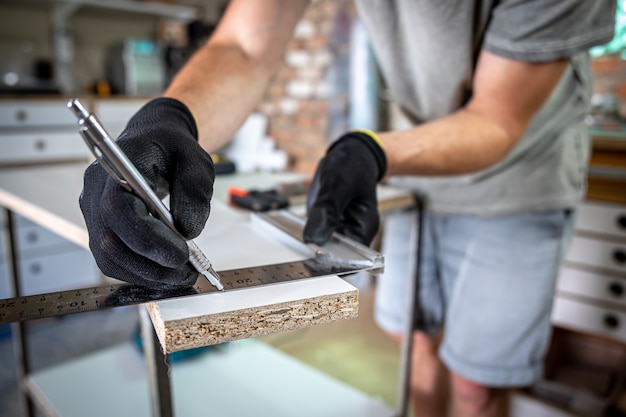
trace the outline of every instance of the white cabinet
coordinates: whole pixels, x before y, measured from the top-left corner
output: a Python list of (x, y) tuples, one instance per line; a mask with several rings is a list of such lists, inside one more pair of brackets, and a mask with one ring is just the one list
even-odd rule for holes
[(112, 138), (116, 139), (126, 126), (129, 120), (143, 105), (147, 103), (148, 99), (108, 99), (106, 100), (97, 100), (94, 104), (92, 110)]
[[(14, 99), (0, 100), (0, 167), (41, 163), (51, 163), (92, 159), (91, 153), (79, 134), (76, 117), (67, 109), (65, 97), (55, 99), (32, 99), (22, 100)], [(105, 99), (91, 100), (85, 99), (81, 102), (96, 114), (112, 138), (117, 138), (132, 115), (146, 103), (149, 99)]]
[(0, 154), (0, 164), (30, 163), (43, 162), (49, 162), (52, 160), (70, 160), (85, 159), (89, 157), (88, 153), (76, 131), (71, 132), (48, 132), (16, 133), (5, 133), (0, 135), (2, 151)]
[(96, 286), (101, 284), (99, 271), (88, 251), (78, 248), (72, 250), (60, 252), (54, 251), (41, 253), (33, 257), (21, 257), (20, 262), (20, 270), (22, 278), (21, 287), (23, 295), (29, 295)]
[(626, 207), (616, 204), (593, 202), (585, 202), (579, 211), (576, 228), (576, 232), (569, 250), (557, 284), (557, 295), (552, 316), (553, 323), (560, 327), (606, 337), (626, 343)]
[[(622, 381), (626, 375), (626, 299), (626, 205), (587, 201), (579, 209), (575, 232), (559, 276), (552, 314), (552, 322), (555, 327), (550, 351), (546, 360), (544, 378), (531, 387), (533, 397), (518, 395), (513, 402), (513, 416), (533, 415), (558, 416), (572, 415), (590, 417), (602, 416), (610, 404), (614, 404), (623, 389)], [(538, 398), (543, 398), (554, 406), (546, 406), (542, 413), (535, 412), (532, 408), (542, 403)]]
[[(65, 98), (49, 99), (12, 99), (0, 100), (0, 169), (10, 169), (15, 166), (28, 166), (36, 164), (58, 164), (70, 161), (82, 160), (86, 162), (94, 158), (79, 134), (76, 117), (67, 109)], [(17, 243), (17, 261), (22, 281), (20, 285), (24, 295), (94, 286), (102, 283), (101, 275), (89, 251), (78, 247), (55, 234), (21, 217), (16, 215), (13, 232)], [(132, 115), (145, 103), (148, 99), (132, 99), (90, 100), (80, 100), (98, 116), (113, 138), (119, 135)], [(13, 296), (10, 274), (11, 263), (8, 258), (6, 220), (2, 217), (0, 221), (0, 299)], [(73, 201), (66, 204), (77, 204)]]
[(22, 100), (10, 99), (0, 102), (0, 128), (39, 128), (62, 127), (75, 127), (76, 123), (74, 116), (68, 110), (65, 105), (65, 100), (61, 99), (33, 100)]
[[(32, 99), (24, 100), (14, 99), (0, 100), (0, 169), (9, 169), (13, 166), (25, 166), (44, 163), (48, 164), (80, 160), (88, 161), (91, 156), (90, 152), (78, 133), (77, 121), (66, 106), (66, 100), (62, 98), (53, 99)], [(23, 295), (74, 288), (99, 283), (100, 274), (90, 253), (60, 238), (56, 235), (16, 215), (13, 233), (18, 244), (17, 253), (18, 266), (22, 277), (21, 287)], [(2, 218), (0, 225), (0, 299), (14, 296), (10, 280), (11, 263), (8, 257), (6, 219)]]
[[(22, 295), (28, 295), (101, 285), (101, 275), (90, 252), (73, 244), (20, 216), (15, 216), (14, 229), (14, 235), (17, 245), (17, 260), (21, 278), (20, 285)], [(7, 226), (5, 221), (0, 230), (3, 241), (3, 246), (0, 250), (0, 298), (7, 298), (13, 296), (10, 280), (10, 266), (9, 253), (6, 249)]]
[(90, 158), (90, 153), (77, 132), (77, 121), (65, 106), (66, 99), (43, 99), (39, 100), (0, 100), (0, 166), (36, 163), (42, 163), (86, 159)]

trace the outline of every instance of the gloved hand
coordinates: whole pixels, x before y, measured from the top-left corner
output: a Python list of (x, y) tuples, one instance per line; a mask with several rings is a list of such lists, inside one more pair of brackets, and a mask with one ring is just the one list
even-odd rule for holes
[[(94, 162), (84, 173), (84, 185), (79, 201), (89, 233), (89, 245), (97, 264), (104, 274), (127, 282), (160, 290), (178, 288), (193, 285), (199, 274), (188, 261), (188, 251), (186, 242), (169, 229), (161, 220), (149, 214), (148, 208), (138, 196), (123, 189), (103, 168), (98, 162)], [(199, 235), (208, 219), (215, 175), (213, 163), (209, 154), (200, 147), (197, 140), (197, 128), (192, 114), (184, 104), (172, 98), (157, 98), (142, 107), (131, 119), (117, 142), (160, 198), (170, 195), (170, 208), (177, 230), (188, 240)]]
[(345, 134), (332, 144), (318, 166), (309, 190), (307, 202), (308, 218), (304, 230), (304, 242), (322, 245), (327, 242), (331, 235), (335, 231), (369, 246), (379, 227), (379, 216), (377, 208), (376, 185), (386, 172), (386, 158), (377, 138), (373, 132), (365, 131), (356, 131)]

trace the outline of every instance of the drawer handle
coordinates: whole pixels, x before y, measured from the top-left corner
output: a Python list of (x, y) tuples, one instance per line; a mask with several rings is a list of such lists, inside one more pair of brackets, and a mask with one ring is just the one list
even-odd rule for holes
[(620, 264), (622, 264), (626, 263), (626, 253), (624, 250), (620, 249), (616, 249), (613, 253), (613, 257), (616, 262)]
[(17, 121), (22, 122), (26, 121), (26, 120), (28, 116), (28, 112), (25, 110), (21, 109), (16, 111), (15, 116)]
[(613, 282), (608, 285), (608, 289), (611, 294), (618, 297), (623, 295), (624, 293), (624, 289), (622, 284), (617, 282)]
[(43, 151), (46, 149), (47, 145), (47, 143), (45, 139), (37, 139), (35, 142), (35, 149), (38, 151)]
[(606, 314), (604, 317), (604, 322), (607, 327), (612, 330), (614, 330), (618, 328), (620, 324), (619, 322), (619, 318), (612, 314)]
[(617, 223), (619, 227), (626, 230), (626, 215), (622, 214), (617, 217)]
[(42, 268), (40, 263), (33, 263), (32, 265), (31, 263), (30, 269), (33, 274), (38, 274), (41, 272)]
[(38, 240), (38, 233), (34, 231), (32, 231), (27, 234), (27, 239), (29, 243), (36, 243)]

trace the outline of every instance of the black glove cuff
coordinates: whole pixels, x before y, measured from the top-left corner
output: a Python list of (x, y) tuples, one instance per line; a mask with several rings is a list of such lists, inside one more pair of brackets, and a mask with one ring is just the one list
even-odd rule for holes
[(194, 116), (186, 105), (177, 99), (166, 97), (160, 97), (152, 100), (145, 104), (128, 123), (128, 127), (132, 127), (133, 125), (144, 126), (153, 124), (160, 125), (164, 123), (172, 122), (177, 123), (179, 127), (181, 120), (196, 140), (198, 140), (198, 132), (196, 122)]
[(354, 131), (345, 134), (338, 139), (328, 148), (327, 153), (341, 143), (351, 142), (352, 143), (359, 143), (366, 146), (372, 153), (376, 161), (378, 169), (377, 181), (380, 181), (385, 175), (387, 167), (387, 162), (385, 154), (381, 146), (369, 135), (363, 132), (358, 131)]

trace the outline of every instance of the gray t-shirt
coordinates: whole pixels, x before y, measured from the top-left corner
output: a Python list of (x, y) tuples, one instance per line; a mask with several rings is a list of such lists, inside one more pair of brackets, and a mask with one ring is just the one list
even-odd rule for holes
[(396, 177), (388, 179), (391, 184), (412, 188), (425, 195), (431, 209), (437, 212), (482, 215), (498, 215), (527, 210), (541, 210), (574, 206), (584, 194), (586, 186), (586, 170), (589, 154), (589, 139), (584, 119), (588, 111), (592, 87), (587, 50), (592, 46), (610, 41), (613, 35), (616, 1), (612, 0), (385, 0), (357, 0), (358, 9), (366, 27), (382, 73), (394, 100), (413, 123), (417, 124), (447, 116), (465, 104), (471, 96), (471, 87), (475, 64), (481, 49), (514, 60), (540, 62), (569, 58), (570, 64), (552, 95), (533, 119), (524, 136), (509, 154), (494, 166), (472, 174), (440, 177)]

